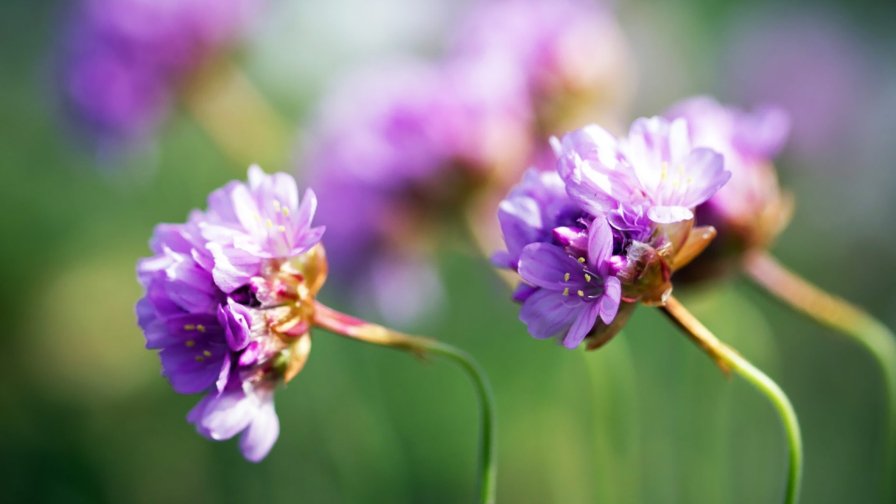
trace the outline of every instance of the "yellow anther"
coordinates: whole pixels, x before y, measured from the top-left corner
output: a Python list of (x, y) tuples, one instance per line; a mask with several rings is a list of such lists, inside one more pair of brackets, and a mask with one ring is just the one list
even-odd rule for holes
[(196, 326), (193, 324), (186, 324), (183, 326), (184, 330), (191, 331), (196, 329)]
[(286, 231), (286, 227), (283, 225), (279, 225), (278, 227), (278, 231), (282, 233), (285, 233)]
[(185, 342), (185, 346), (189, 348), (191, 348), (195, 346), (195, 340), (191, 339)]
[(204, 333), (206, 329), (206, 328), (204, 325), (200, 324), (197, 325), (196, 326), (196, 330), (201, 333)]
[(212, 353), (208, 350), (204, 350), (203, 353), (204, 356), (207, 357), (211, 357), (212, 355)]
[(578, 260), (578, 262), (584, 264), (586, 260), (584, 257), (579, 257)]
[(200, 363), (204, 361), (205, 360), (203, 356), (198, 355), (195, 357), (195, 361)]
[(275, 210), (276, 211), (280, 211), (281, 207), (281, 205), (279, 201), (277, 200), (273, 200), (273, 207)]
[(284, 217), (289, 217), (290, 213), (289, 208), (284, 206), (283, 208), (282, 206), (281, 212)]
[(567, 287), (566, 289), (565, 287), (562, 293), (563, 296), (568, 296), (569, 294), (569, 288)]
[(586, 281), (587, 282), (591, 282), (592, 277), (591, 276), (590, 274), (586, 273), (585, 272), (584, 277)]
[(584, 297), (584, 293), (583, 290), (579, 290), (578, 289), (577, 294), (579, 297)]
[(569, 281), (570, 277), (570, 273), (568, 272), (564, 274), (564, 281)]
[(269, 228), (273, 228), (273, 221), (272, 223), (271, 219), (266, 219), (266, 226)]

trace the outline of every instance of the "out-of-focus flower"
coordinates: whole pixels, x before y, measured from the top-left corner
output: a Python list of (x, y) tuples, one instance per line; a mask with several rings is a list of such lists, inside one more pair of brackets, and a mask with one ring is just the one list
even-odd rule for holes
[(557, 173), (566, 192), (565, 199), (554, 176), (529, 174), (501, 205), (499, 215), (508, 251), (496, 255), (495, 262), (518, 272), (522, 282), (514, 297), (523, 304), (520, 315), (532, 335), (539, 338), (561, 335), (564, 345), (573, 348), (589, 337), (589, 349), (607, 342), (621, 327), (637, 301), (661, 306), (671, 292), (671, 274), (698, 254), (715, 234), (711, 228), (693, 228), (695, 207), (713, 196), (728, 180), (731, 174), (723, 168), (723, 156), (712, 150), (692, 145), (685, 121), (655, 118), (635, 120), (627, 137), (618, 139), (594, 124), (572, 132), (553, 142), (557, 157)]
[(185, 224), (163, 224), (157, 227), (150, 245), (154, 255), (138, 263), (138, 278), (147, 292), (137, 305), (138, 321), (145, 334), (147, 348), (160, 350), (163, 372), (177, 392), (207, 394), (190, 413), (188, 418), (201, 434), (216, 440), (229, 439), (242, 431), (240, 447), (247, 458), (255, 462), (264, 458), (276, 440), (279, 426), (273, 403), (274, 387), (290, 380), (302, 369), (309, 352), (314, 299), (326, 276), (326, 262), (319, 242), (324, 229), (310, 227), (316, 205), (315, 195), (309, 190), (300, 201), (294, 180), (286, 174), (265, 175), (257, 166), (249, 169), (249, 184), (233, 182), (209, 195), (208, 211), (194, 211)]
[[(387, 269), (394, 278), (406, 277), (400, 272), (407, 268), (426, 279), (431, 245), (439, 229), (461, 218), (461, 210), (479, 191), (522, 166), (529, 152), (529, 119), (522, 89), (502, 73), (500, 64), (489, 67), (459, 62), (438, 67), (415, 63), (391, 65), (352, 76), (325, 101), (318, 126), (309, 134), (311, 147), (306, 163), (312, 183), (323, 197), (319, 218), (328, 227), (336, 282), (357, 287), (372, 284), (369, 280)], [(419, 300), (438, 296), (437, 291), (419, 292), (420, 288), (434, 288), (434, 282), (414, 282), (400, 290)], [(373, 292), (352, 289), (368, 299)]]
[(855, 123), (860, 122), (868, 107), (866, 98), (872, 90), (871, 64), (857, 37), (842, 24), (842, 17), (811, 15), (803, 11), (786, 13), (775, 9), (743, 17), (742, 22), (732, 30), (734, 34), (726, 55), (728, 80), (732, 95), (743, 103), (774, 103), (791, 115), (793, 121), (792, 142), (793, 151), (816, 169), (819, 165), (828, 169), (835, 169), (849, 160), (849, 134)]
[(234, 41), (263, 0), (83, 0), (74, 7), (64, 32), (60, 60), (59, 77), (64, 106), (80, 132), (84, 133), (101, 150), (108, 150), (143, 141), (165, 114), (178, 85), (190, 72), (224, 46)]
[(485, 58), (509, 62), (518, 78), (526, 85), (542, 136), (568, 130), (588, 122), (615, 120), (626, 104), (632, 88), (632, 71), (626, 42), (608, 6), (581, 0), (546, 1), (538, 0), (499, 0), (490, 2), (482, 2), (469, 13), (455, 37), (451, 57), (468, 59)]
[(707, 251), (682, 273), (684, 278), (699, 277), (722, 273), (745, 252), (751, 249), (767, 247), (789, 221), (792, 203), (788, 195), (781, 191), (772, 161), (785, 144), (789, 131), (789, 118), (781, 109), (767, 107), (748, 112), (722, 105), (710, 97), (695, 97), (675, 105), (665, 115), (671, 119), (682, 118), (686, 120), (694, 145), (714, 149), (724, 156), (725, 168), (731, 172), (733, 180), (697, 209), (697, 220), (700, 224), (713, 225), (720, 234)]

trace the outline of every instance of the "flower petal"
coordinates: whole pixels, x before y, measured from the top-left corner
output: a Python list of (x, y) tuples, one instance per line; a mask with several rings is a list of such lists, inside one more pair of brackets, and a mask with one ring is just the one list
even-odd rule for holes
[(616, 316), (620, 305), (621, 297), (621, 282), (616, 276), (610, 276), (605, 279), (604, 284), (604, 293), (599, 302), (600, 308), (600, 317), (604, 324), (610, 325)]
[(589, 227), (588, 234), (588, 262), (590, 267), (596, 272), (601, 269), (604, 262), (611, 258), (613, 250), (613, 233), (610, 225), (606, 218), (602, 216), (594, 219)]
[(216, 440), (223, 440), (231, 438), (246, 428), (258, 412), (259, 402), (254, 396), (245, 394), (242, 390), (237, 389), (224, 392), (211, 398), (206, 404), (200, 415), (192, 415), (198, 417), (198, 430), (209, 438)]
[(535, 286), (558, 291), (564, 289), (564, 276), (568, 273), (581, 271), (582, 265), (572, 258), (560, 247), (545, 243), (534, 243), (525, 247), (522, 252), (519, 263), (519, 274), (524, 281)]
[(271, 394), (261, 399), (261, 404), (251, 422), (242, 434), (239, 443), (242, 454), (248, 460), (252, 462), (259, 462), (267, 456), (277, 439), (280, 431), (279, 419), (274, 407), (273, 397)]
[(588, 305), (576, 297), (564, 296), (558, 292), (542, 289), (528, 297), (521, 307), (519, 316), (520, 320), (526, 324), (529, 331), (533, 337), (541, 339), (550, 338), (567, 330), (575, 320), (579, 313)]
[(579, 346), (594, 326), (598, 316), (600, 309), (599, 303), (587, 303), (583, 310), (579, 312), (574, 322), (568, 331), (562, 342), (565, 347), (573, 349)]
[(681, 187), (685, 190), (673, 201), (679, 205), (689, 208), (693, 208), (709, 199), (723, 186), (727, 183), (731, 176), (731, 172), (725, 169), (723, 157), (716, 151), (704, 148), (697, 148), (692, 151), (683, 162), (685, 180), (682, 181)]
[(693, 218), (694, 214), (689, 208), (681, 206), (653, 206), (648, 211), (648, 216), (653, 223), (662, 224), (669, 224), (689, 220)]

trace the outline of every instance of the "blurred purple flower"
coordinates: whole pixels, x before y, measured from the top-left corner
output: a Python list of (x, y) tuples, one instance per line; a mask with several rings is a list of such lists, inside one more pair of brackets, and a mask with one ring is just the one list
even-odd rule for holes
[(64, 32), (62, 52), (60, 59), (60, 82), (64, 105), (79, 131), (86, 131), (90, 139), (103, 151), (143, 140), (163, 117), (180, 80), (212, 54), (235, 39), (263, 0), (82, 0), (73, 9)]
[(233, 182), (209, 195), (208, 212), (194, 211), (185, 224), (164, 224), (157, 226), (150, 245), (154, 255), (138, 262), (138, 278), (147, 293), (137, 304), (138, 321), (145, 334), (147, 348), (160, 350), (163, 372), (177, 393), (191, 394), (205, 392), (207, 396), (190, 412), (189, 419), (203, 435), (216, 440), (229, 439), (242, 431), (241, 448), (247, 459), (257, 461), (265, 457), (275, 441), (279, 427), (273, 404), (273, 391), (277, 384), (291, 379), (303, 365), (310, 348), (308, 307), (324, 279), (315, 258), (323, 229), (309, 226), (315, 210), (315, 196), (309, 190), (300, 202), (294, 180), (286, 174), (265, 175), (258, 167), (249, 169), (249, 183)]
[[(388, 65), (352, 76), (323, 103), (320, 121), (310, 135), (312, 148), (304, 164), (310, 171), (311, 182), (321, 194), (320, 221), (327, 225), (337, 283), (357, 287), (350, 290), (361, 293), (360, 287), (373, 285), (370, 279), (381, 277), (379, 270), (395, 272), (402, 261), (417, 272), (428, 270), (430, 243), (436, 239), (435, 229), (447, 220), (460, 218), (459, 209), (487, 184), (519, 169), (530, 151), (528, 110), (522, 89), (506, 77), (499, 62), (487, 66), (477, 61), (433, 66), (418, 63)], [(438, 297), (438, 288), (431, 282), (413, 282), (400, 291), (419, 300)], [(376, 292), (364, 292), (368, 298)], [(388, 299), (378, 304), (388, 306)], [(388, 308), (384, 312), (400, 313)]]
[[(727, 71), (730, 88), (738, 101), (746, 103), (773, 103), (782, 107), (793, 119), (793, 146), (798, 154), (817, 164), (830, 163), (831, 157), (839, 155), (848, 144), (853, 123), (862, 121), (871, 80), (870, 63), (857, 38), (844, 27), (840, 18), (822, 16), (801, 11), (788, 14), (777, 9), (748, 16), (736, 27), (726, 59), (729, 63)], [(846, 161), (838, 156), (836, 163)]]
[(530, 172), (499, 206), (499, 215), (507, 251), (496, 254), (494, 260), (498, 265), (517, 271), (522, 282), (513, 297), (522, 304), (520, 318), (537, 339), (560, 335), (565, 346), (573, 349), (588, 337), (590, 349), (602, 345), (618, 331), (637, 301), (661, 304), (671, 291), (670, 275), (678, 263), (687, 261), (703, 249), (712, 235), (704, 230), (693, 230), (693, 208), (710, 198), (726, 183), (731, 174), (722, 167), (722, 156), (717, 152), (690, 144), (686, 122), (653, 118), (636, 120), (626, 138), (617, 139), (595, 124), (553, 140), (557, 161), (556, 172)]
[(467, 16), (454, 38), (452, 57), (463, 59), (485, 59), (508, 62), (519, 81), (525, 84), (543, 134), (550, 134), (571, 127), (579, 127), (583, 120), (608, 119), (607, 112), (614, 114), (626, 100), (630, 90), (631, 82), (627, 44), (608, 6), (581, 0), (544, 1), (540, 0), (498, 0), (479, 3)]

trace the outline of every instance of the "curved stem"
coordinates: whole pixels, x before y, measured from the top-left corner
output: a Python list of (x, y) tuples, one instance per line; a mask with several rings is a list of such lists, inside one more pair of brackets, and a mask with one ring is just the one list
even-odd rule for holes
[(489, 384), (484, 373), (472, 357), (465, 352), (442, 342), (426, 338), (404, 334), (379, 325), (370, 323), (332, 309), (316, 301), (314, 321), (316, 325), (336, 334), (368, 343), (386, 346), (411, 352), (421, 358), (429, 354), (438, 355), (452, 360), (464, 370), (472, 380), (476, 389), (481, 413), (479, 460), (480, 464), (479, 472), (480, 476), (479, 489), (480, 502), (484, 504), (493, 504), (495, 500), (496, 458), (495, 421), (494, 402)]
[(666, 315), (688, 335), (690, 339), (703, 349), (718, 363), (739, 374), (761, 392), (766, 395), (779, 414), (787, 436), (789, 451), (789, 467), (785, 503), (792, 504), (798, 502), (802, 472), (802, 442), (796, 414), (786, 395), (775, 382), (735, 351), (717, 338), (701, 323), (674, 297), (670, 297), (662, 309)]
[(885, 439), (886, 452), (884, 456), (884, 501), (888, 503), (894, 489), (891, 477), (896, 457), (896, 337), (887, 327), (870, 315), (847, 301), (829, 294), (793, 273), (765, 251), (756, 251), (745, 257), (744, 268), (751, 279), (775, 297), (820, 323), (854, 339), (871, 353), (881, 369), (888, 403)]

